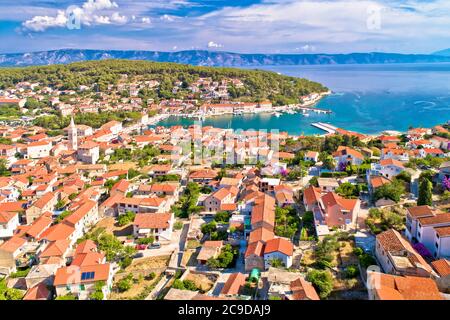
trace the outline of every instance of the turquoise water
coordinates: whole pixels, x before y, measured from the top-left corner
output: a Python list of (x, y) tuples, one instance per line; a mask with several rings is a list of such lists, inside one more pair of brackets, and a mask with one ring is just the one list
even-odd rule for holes
[[(305, 117), (300, 114), (284, 114), (278, 118), (270, 114), (263, 114), (207, 118), (202, 125), (224, 128), (245, 129), (276, 129), (287, 131), (291, 134), (315, 134), (323, 132), (311, 126), (313, 122), (327, 122), (339, 127), (368, 134), (380, 133), (384, 130), (392, 130), (405, 131), (410, 126), (421, 126), (430, 127), (450, 120), (450, 64), (410, 64), (376, 65), (337, 65), (315, 66), (274, 66), (259, 68), (292, 76), (303, 77), (320, 82), (329, 87), (334, 93), (319, 102), (316, 107), (333, 110), (331, 115), (311, 113), (309, 117)], [(186, 126), (193, 123), (194, 119), (176, 118), (170, 118), (158, 123), (165, 126), (180, 125)]]

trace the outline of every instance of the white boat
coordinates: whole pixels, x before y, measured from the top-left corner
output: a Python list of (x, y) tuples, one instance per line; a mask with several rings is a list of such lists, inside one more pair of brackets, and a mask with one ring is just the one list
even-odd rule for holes
[(280, 117), (282, 114), (277, 112), (274, 114), (276, 117)]
[(307, 117), (311, 116), (307, 113), (303, 113), (302, 115), (306, 117)]

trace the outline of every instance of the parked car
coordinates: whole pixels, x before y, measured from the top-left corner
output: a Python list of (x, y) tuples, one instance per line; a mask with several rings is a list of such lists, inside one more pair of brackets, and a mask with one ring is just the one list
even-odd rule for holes
[(138, 244), (137, 246), (136, 244), (136, 249), (139, 250), (143, 250), (147, 249), (147, 246), (144, 244)]
[(148, 247), (148, 249), (157, 249), (161, 248), (161, 244), (159, 243), (152, 243), (154, 244), (150, 244)]
[(133, 257), (135, 259), (144, 257), (144, 254), (141, 252), (136, 253)]

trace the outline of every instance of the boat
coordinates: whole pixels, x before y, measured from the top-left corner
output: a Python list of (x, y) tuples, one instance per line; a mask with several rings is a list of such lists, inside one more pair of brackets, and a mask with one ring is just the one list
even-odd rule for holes
[(280, 117), (282, 114), (278, 112), (277, 112), (273, 114), (277, 117)]
[(307, 113), (303, 113), (302, 115), (306, 117), (307, 117), (311, 116)]

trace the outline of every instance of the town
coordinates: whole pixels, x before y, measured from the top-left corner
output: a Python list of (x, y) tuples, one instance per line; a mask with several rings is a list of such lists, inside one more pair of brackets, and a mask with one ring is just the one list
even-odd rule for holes
[(235, 130), (200, 125), (163, 127), (157, 123), (168, 115), (199, 117), (247, 112), (275, 112), (277, 106), (297, 105), (310, 106), (328, 91), (324, 89), (300, 93), (297, 101), (285, 101), (277, 97), (240, 101), (248, 88), (238, 77), (214, 80), (210, 77), (172, 82), (133, 78), (124, 72), (114, 85), (106, 81), (65, 89), (39, 82), (21, 81), (0, 90), (0, 264), (0, 298), (8, 300), (204, 300), (227, 299), (252, 300), (318, 300), (329, 299), (368, 300), (449, 300), (450, 293), (450, 122), (428, 128), (411, 128), (405, 133), (387, 131), (378, 135), (367, 135), (339, 128), (320, 136), (291, 135), (281, 130)]

